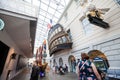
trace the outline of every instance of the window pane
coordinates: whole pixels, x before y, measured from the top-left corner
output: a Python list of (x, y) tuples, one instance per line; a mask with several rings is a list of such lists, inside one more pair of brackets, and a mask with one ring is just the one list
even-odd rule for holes
[(66, 37), (64, 36), (62, 37), (63, 43), (66, 43), (67, 41)]
[(91, 22), (88, 21), (88, 18), (86, 18), (82, 20), (82, 23), (84, 31), (86, 35), (90, 35), (93, 31), (93, 27), (92, 29), (93, 25), (89, 23)]
[(62, 39), (60, 38), (58, 39), (60, 44), (62, 44)]

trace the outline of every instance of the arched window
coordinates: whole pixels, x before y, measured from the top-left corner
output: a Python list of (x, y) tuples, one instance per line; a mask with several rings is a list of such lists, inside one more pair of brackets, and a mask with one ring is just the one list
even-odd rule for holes
[(62, 39), (63, 43), (66, 43), (67, 41), (67, 40), (65, 36), (63, 36)]
[(59, 58), (59, 66), (63, 66), (63, 62), (62, 58)]

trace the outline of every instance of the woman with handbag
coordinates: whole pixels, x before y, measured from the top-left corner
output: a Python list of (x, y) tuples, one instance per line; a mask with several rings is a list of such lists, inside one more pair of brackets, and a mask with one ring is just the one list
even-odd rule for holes
[(77, 69), (78, 67), (78, 72), (79, 80), (102, 80), (99, 73), (98, 72), (96, 66), (89, 60), (89, 56), (85, 53), (82, 53), (81, 55), (81, 59), (82, 59), (78, 64)]

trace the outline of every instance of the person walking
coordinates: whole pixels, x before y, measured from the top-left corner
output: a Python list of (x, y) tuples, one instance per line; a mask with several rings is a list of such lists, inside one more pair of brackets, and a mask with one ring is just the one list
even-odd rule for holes
[(93, 63), (89, 60), (89, 56), (85, 53), (82, 53), (81, 56), (82, 60), (79, 62), (77, 67), (78, 69), (78, 74), (77, 72), (79, 79), (80, 80), (102, 80), (99, 73), (98, 72), (96, 66), (93, 64), (95, 63)]
[(32, 69), (31, 77), (30, 80), (38, 80), (38, 76), (39, 68), (37, 65), (37, 63), (38, 62), (34, 61)]

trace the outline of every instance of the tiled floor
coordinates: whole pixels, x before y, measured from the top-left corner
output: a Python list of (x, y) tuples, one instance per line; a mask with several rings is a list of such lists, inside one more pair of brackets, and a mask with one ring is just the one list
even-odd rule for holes
[[(65, 75), (55, 74), (51, 71), (48, 73), (46, 73), (46, 77), (37, 79), (40, 80), (78, 80), (77, 77), (76, 73), (66, 73)], [(24, 70), (21, 74), (18, 74), (20, 75), (15, 78), (11, 80), (30, 80), (30, 72), (32, 72), (28, 69)]]
[(30, 69), (27, 69), (27, 68), (23, 71), (21, 71), (23, 72), (19, 74), (19, 75), (12, 79), (13, 80), (30, 80), (30, 74), (31, 76), (30, 71)]

